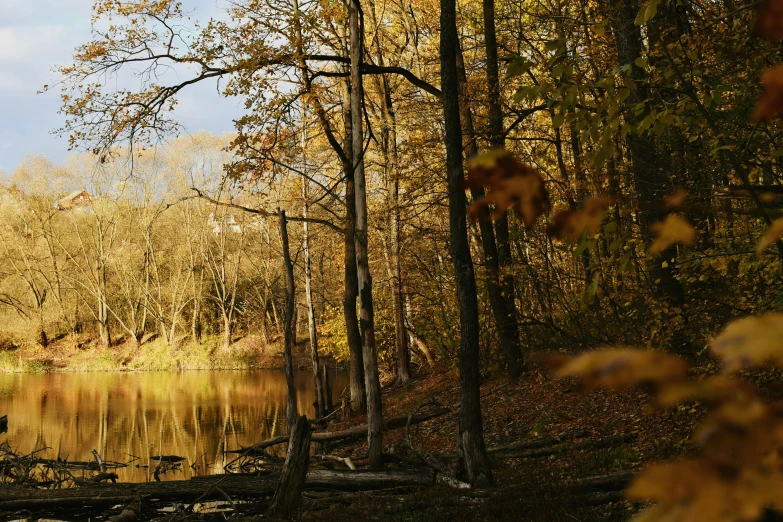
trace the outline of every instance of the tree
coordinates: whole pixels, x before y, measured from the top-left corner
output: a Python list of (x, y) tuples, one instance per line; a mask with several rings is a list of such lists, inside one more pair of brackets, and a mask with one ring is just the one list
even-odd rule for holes
[(452, 259), (454, 266), (460, 315), (460, 342), (459, 357), (460, 379), (459, 450), (460, 472), (471, 485), (481, 480), (493, 480), (483, 438), (483, 425), (480, 403), (479, 338), (478, 307), (475, 278), (468, 243), (466, 206), (462, 160), (462, 144), (459, 101), (459, 84), (457, 66), (457, 50), (459, 45), (456, 21), (456, 0), (441, 0), (441, 39), (440, 44), (441, 66), (441, 81), (445, 127), (446, 161), (449, 196), (449, 222)]

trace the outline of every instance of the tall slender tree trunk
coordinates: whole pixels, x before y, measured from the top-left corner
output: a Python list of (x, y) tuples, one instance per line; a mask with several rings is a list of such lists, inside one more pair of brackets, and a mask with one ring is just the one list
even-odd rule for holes
[[(398, 383), (404, 384), (410, 381), (410, 357), (408, 340), (405, 325), (405, 314), (403, 300), (403, 288), (401, 264), (401, 217), (399, 199), (399, 160), (397, 144), (397, 128), (396, 119), (389, 81), (387, 75), (375, 76), (378, 91), (382, 99), (381, 106), (382, 116), (381, 137), (381, 146), (383, 154), (385, 179), (387, 191), (387, 202), (389, 209), (387, 233), (389, 241), (388, 255), (390, 278), (392, 283), (393, 311), (395, 330), (395, 346)], [(373, 41), (373, 46), (378, 64), (383, 68), (386, 64), (380, 38), (380, 29), (377, 29)], [(380, 28), (376, 12), (377, 2), (371, 1), (369, 10), (372, 27)]]
[(292, 353), (292, 322), (295, 306), (295, 284), (293, 266), (291, 261), (285, 211), (280, 210), (280, 231), (283, 255), (284, 269), (286, 274), (287, 288), (286, 306), (284, 320), (284, 355), (287, 392), (287, 406), (286, 415), (289, 431), (293, 429), (298, 417), (296, 391), (294, 384)]
[[(492, 147), (501, 148), (505, 146), (503, 117), (500, 92), (498, 49), (495, 24), (495, 0), (483, 0), (483, 10), (485, 39), (487, 84), (489, 89), (488, 104), (488, 115), (490, 126), (489, 140)], [(525, 366), (522, 357), (522, 347), (519, 336), (518, 315), (515, 297), (516, 292), (514, 278), (512, 271), (513, 259), (511, 249), (508, 215), (505, 214), (495, 221), (495, 232), (497, 241), (498, 261), (503, 297), (506, 303), (507, 327), (510, 331), (515, 345), (512, 349), (514, 354), (518, 353), (520, 366)]]
[[(343, 297), (343, 308), (350, 364), (350, 388), (351, 400), (350, 405), (352, 413), (363, 413), (366, 408), (366, 396), (364, 380), (364, 367), (361, 337), (356, 309), (358, 294), (358, 284), (356, 266), (355, 234), (356, 224), (354, 177), (354, 170), (351, 158), (352, 139), (351, 92), (349, 80), (345, 79), (341, 84), (342, 90), (342, 110), (345, 133), (343, 144), (338, 143), (324, 110), (316, 96), (310, 98), (322, 129), (332, 147), (339, 157), (342, 165), (346, 186), (345, 199), (346, 211), (344, 241), (345, 285)], [(295, 15), (294, 20), (297, 41), (296, 45), (300, 58), (299, 67), (306, 93), (311, 93), (311, 82), (304, 56), (303, 37), (298, 0), (294, 0)], [(346, 48), (349, 47), (350, 34), (340, 36), (346, 39)]]
[[(306, 177), (302, 180), (303, 210), (303, 247), (305, 270), (305, 287), (308, 321), (308, 329), (310, 341), (312, 368), (314, 380), (315, 399), (316, 413), (317, 417), (323, 417), (325, 413), (326, 401), (319, 360), (315, 312), (312, 288), (312, 272), (308, 216), (309, 201), (308, 186), (309, 181)], [(307, 169), (307, 164), (305, 152), (306, 140), (305, 128), (303, 123), (302, 144), (302, 152), (303, 156), (302, 169), (304, 173)]]
[[(522, 368), (522, 356), (519, 344), (518, 334), (514, 325), (510, 320), (506, 301), (503, 295), (495, 234), (488, 209), (484, 208), (478, 222), (479, 226), (484, 261), (487, 273), (487, 291), (508, 375), (513, 380), (519, 379)], [(478, 154), (478, 148), (470, 106), (466, 97), (467, 80), (461, 44), (457, 49), (457, 68), (460, 86), (460, 116), (465, 156), (469, 158)], [(483, 188), (472, 188), (471, 195), (475, 201), (485, 196)]]
[(361, 10), (359, 0), (352, 0), (350, 6), (350, 36), (352, 139), (352, 151), (354, 170), (356, 213), (356, 261), (358, 277), (360, 319), (364, 363), (365, 385), (367, 396), (367, 412), (369, 459), (370, 467), (379, 467), (382, 463), (382, 408), (375, 342), (372, 294), (372, 282), (368, 260), (368, 222), (366, 196), (366, 184), (364, 167), (363, 134), (363, 95), (361, 71), (363, 48), (363, 32), (360, 18)]
[(459, 357), (460, 379), (460, 409), (458, 430), (460, 475), (471, 484), (484, 479), (492, 481), (492, 475), (483, 437), (483, 427), (480, 403), (479, 344), (478, 308), (475, 279), (468, 241), (465, 192), (463, 188), (462, 145), (459, 102), (459, 88), (456, 53), (459, 43), (456, 22), (456, 0), (441, 0), (440, 24), (441, 28), (440, 50), (441, 70), (441, 82), (445, 127), (446, 158), (449, 199), (449, 221), (452, 259), (454, 264), (457, 294), (460, 312), (460, 342)]
[[(345, 200), (346, 208), (344, 246), (345, 281), (344, 285), (343, 308), (350, 362), (349, 379), (351, 401), (350, 406), (353, 413), (360, 414), (366, 411), (367, 401), (364, 377), (364, 362), (362, 342), (357, 313), (358, 283), (355, 236), (356, 220), (355, 186), (352, 160), (353, 153), (348, 156), (351, 161), (344, 164), (345, 184)], [(343, 85), (343, 109), (344, 125), (346, 129), (345, 148), (346, 152), (351, 151), (352, 143), (352, 115), (350, 107), (351, 91), (350, 85), (347, 80)]]

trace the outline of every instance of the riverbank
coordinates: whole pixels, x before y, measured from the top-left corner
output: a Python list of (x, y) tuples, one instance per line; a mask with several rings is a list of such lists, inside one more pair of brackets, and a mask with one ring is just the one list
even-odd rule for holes
[[(687, 450), (693, 425), (705, 411), (698, 405), (650, 414), (644, 409), (649, 397), (643, 392), (580, 391), (576, 380), (554, 380), (544, 368), (528, 370), (518, 382), (510, 383), (501, 378), (485, 381), (481, 387), (485, 438), (490, 451), (496, 487), (462, 490), (439, 484), (405, 481), (360, 491), (317, 483), (305, 492), (303, 505), (295, 520), (461, 521), (527, 520), (532, 521), (625, 521), (642, 506), (622, 500), (622, 490), (629, 477), (648, 462), (675, 457)], [(389, 482), (398, 474), (424, 472), (429, 468), (406, 445), (406, 427), (393, 419), (405, 419), (426, 404), (422, 412), (436, 416), (410, 427), (410, 443), (430, 453), (446, 469), (454, 468), (459, 397), (458, 373), (445, 360), (436, 369), (415, 371), (413, 381), (402, 386), (387, 380), (383, 389), (384, 415), (389, 431), (383, 436)], [(241, 520), (256, 520), (268, 508), (268, 494), (276, 483), (271, 475), (265, 496), (253, 482), (251, 495), (242, 480), (257, 481), (257, 474), (215, 478), (223, 489), (218, 497), (207, 478), (196, 478), (171, 486), (181, 488), (174, 491), (166, 485), (118, 483), (112, 491), (129, 498), (145, 486), (153, 499), (160, 487), (186, 504), (201, 496), (249, 500), (229, 506)], [(360, 416), (343, 420), (338, 413), (329, 423), (317, 425), (317, 431), (338, 434), (315, 450), (336, 460), (311, 459), (311, 471), (328, 475), (330, 469), (352, 476), (343, 463), (348, 459), (361, 470), (367, 462), (366, 438), (340, 435), (348, 428), (359, 426), (366, 420)], [(81, 495), (88, 499), (72, 516), (59, 515), (62, 520), (79, 520), (98, 515), (117, 515), (120, 508), (109, 509), (93, 499), (110, 492), (107, 488), (91, 490), (84, 486), (62, 492), (65, 496)], [(281, 463), (265, 453), (254, 469), (263, 475), (278, 473)], [(161, 503), (146, 499), (141, 520), (150, 520), (160, 515)], [(254, 430), (253, 442), (260, 442), (271, 434), (257, 430), (257, 421), (239, 423)], [(188, 516), (193, 521), (218, 520), (206, 511)], [(602, 476), (598, 490), (584, 490), (580, 485)], [(19, 501), (32, 508), (29, 491), (22, 491)], [(268, 448), (279, 455), (283, 445)], [(122, 502), (112, 497), (111, 505), (122, 506)]]
[[(284, 365), (282, 343), (278, 338), (267, 344), (260, 336), (250, 335), (237, 340), (228, 347), (222, 346), (220, 336), (206, 336), (199, 344), (186, 339), (173, 347), (160, 338), (146, 339), (140, 344), (129, 341), (121, 342), (109, 348), (103, 346), (95, 339), (76, 336), (69, 336), (51, 343), (46, 347), (30, 342), (16, 344), (8, 343), (0, 351), (0, 373), (26, 373), (104, 371), (146, 371), (283, 369)], [(304, 338), (298, 341), (294, 354), (294, 367), (310, 367), (309, 342)]]
[[(498, 378), (482, 384), (482, 405), (486, 445), (492, 449), (512, 445), (538, 449), (490, 452), (497, 487), (466, 493), (443, 486), (420, 488), (404, 493), (342, 495), (340, 504), (301, 513), (299, 520), (360, 520), (372, 512), (373, 520), (482, 521), (509, 520), (542, 521), (625, 521), (643, 506), (622, 500), (622, 480), (610, 491), (594, 491), (583, 495), (575, 486), (586, 479), (597, 476), (628, 477), (621, 472), (635, 472), (648, 462), (676, 457), (687, 450), (693, 427), (703, 413), (701, 406), (651, 413), (645, 408), (649, 398), (644, 392), (581, 391), (576, 380), (554, 380), (545, 368), (528, 371), (516, 384)], [(412, 442), (450, 465), (455, 461), (442, 459), (456, 451), (459, 392), (458, 372), (440, 367), (430, 374), (418, 374), (412, 382), (403, 386), (389, 384), (383, 391), (384, 419), (408, 415), (425, 402), (453, 407), (451, 412), (410, 429)], [(385, 434), (384, 446), (404, 458), (411, 453), (404, 449), (405, 429)], [(337, 454), (359, 460), (366, 455), (366, 445), (363, 440), (353, 446), (339, 450)], [(348, 425), (334, 423), (327, 430), (336, 432)], [(352, 424), (364, 419), (352, 419)]]

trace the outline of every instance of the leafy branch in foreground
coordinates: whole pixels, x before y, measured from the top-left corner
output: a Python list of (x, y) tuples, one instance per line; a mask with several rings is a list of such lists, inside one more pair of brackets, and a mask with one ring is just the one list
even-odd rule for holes
[(720, 375), (699, 379), (686, 379), (686, 364), (681, 358), (662, 352), (626, 349), (589, 352), (573, 358), (551, 360), (558, 377), (581, 377), (587, 386), (619, 389), (641, 384), (651, 385), (653, 392), (652, 406), (659, 408), (673, 406), (695, 400), (707, 406), (710, 411), (697, 428), (693, 440), (698, 450), (691, 456), (672, 462), (652, 464), (643, 471), (628, 488), (626, 495), (631, 500), (656, 500), (657, 505), (639, 515), (636, 521), (746, 521), (759, 519), (767, 509), (783, 510), (783, 459), (783, 404), (764, 400), (750, 384), (729, 376), (735, 370), (768, 364), (783, 366), (783, 314), (775, 313), (757, 317), (742, 318), (729, 324), (710, 344), (712, 353), (722, 358), (723, 370)]

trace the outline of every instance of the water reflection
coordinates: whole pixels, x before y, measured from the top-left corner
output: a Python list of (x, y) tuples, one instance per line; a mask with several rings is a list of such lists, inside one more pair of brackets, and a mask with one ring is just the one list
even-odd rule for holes
[[(163, 475), (161, 479), (180, 479), (198, 475), (222, 472), (226, 460), (222, 451), (246, 446), (286, 431), (285, 418), (286, 388), (282, 371), (217, 371), (120, 373), (0, 374), (0, 415), (8, 415), (8, 433), (0, 436), (0, 442), (6, 439), (21, 454), (46, 446), (52, 448), (41, 453), (42, 457), (92, 461), (91, 450), (96, 449), (104, 459), (125, 462), (133, 456), (140, 457), (133, 466), (116, 470), (123, 482), (152, 480), (152, 470), (135, 465), (150, 466), (150, 455), (179, 455), (187, 458), (180, 471)], [(314, 416), (312, 373), (302, 371), (295, 374), (299, 411)], [(339, 373), (331, 376), (335, 400), (347, 383), (347, 376)]]

